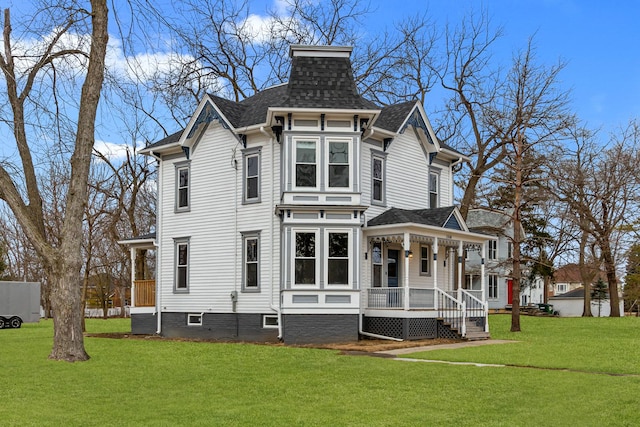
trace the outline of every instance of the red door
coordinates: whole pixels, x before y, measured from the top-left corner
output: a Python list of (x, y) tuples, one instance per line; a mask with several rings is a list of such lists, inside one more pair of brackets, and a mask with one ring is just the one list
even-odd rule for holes
[(507, 304), (512, 304), (513, 296), (513, 291), (512, 287), (513, 281), (510, 279), (508, 279), (507, 282), (507, 291), (508, 295)]

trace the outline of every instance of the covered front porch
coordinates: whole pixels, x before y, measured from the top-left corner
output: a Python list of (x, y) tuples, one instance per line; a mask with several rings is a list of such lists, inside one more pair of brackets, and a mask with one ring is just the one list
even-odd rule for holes
[(155, 232), (145, 235), (117, 242), (129, 248), (131, 263), (131, 314), (154, 313), (156, 305), (156, 281), (153, 277), (153, 268), (150, 268), (149, 263), (153, 264), (148, 257), (150, 251), (156, 251), (155, 238)]
[(364, 332), (394, 339), (418, 339), (442, 337), (455, 338), (487, 338), (489, 332), (484, 264), (481, 264), (481, 289), (465, 289), (464, 258), (469, 251), (477, 251), (483, 260), (485, 256), (485, 244), (491, 237), (468, 231), (456, 207), (445, 208), (411, 211), (393, 209), (370, 221), (364, 230), (365, 258), (362, 286), (361, 305)]

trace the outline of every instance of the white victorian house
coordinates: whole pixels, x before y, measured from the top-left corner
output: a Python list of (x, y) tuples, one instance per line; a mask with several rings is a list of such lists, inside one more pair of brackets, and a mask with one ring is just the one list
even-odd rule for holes
[(443, 337), (488, 337), (486, 283), (482, 279), (476, 292), (463, 289), (462, 254), (470, 247), (485, 257), (490, 236), (470, 231), (453, 203), (452, 166), (468, 160), (463, 154), (439, 142), (419, 101), (380, 107), (358, 95), (350, 63), (351, 47), (292, 46), (289, 53), (292, 61), (289, 83), (270, 87), (238, 103), (210, 95), (203, 98), (186, 128), (142, 150), (159, 161), (156, 235), (122, 241), (130, 247), (133, 259), (137, 248), (155, 248), (157, 269), (154, 280), (133, 281), (132, 333), (157, 333), (162, 335), (231, 340), (283, 341), (289, 343), (340, 342), (371, 336), (401, 340)]

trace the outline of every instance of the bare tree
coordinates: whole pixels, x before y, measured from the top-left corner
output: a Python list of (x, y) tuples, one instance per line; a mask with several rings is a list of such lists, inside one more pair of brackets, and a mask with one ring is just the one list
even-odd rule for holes
[(633, 225), (638, 223), (638, 194), (640, 187), (637, 170), (637, 165), (640, 160), (640, 127), (637, 122), (632, 122), (618, 134), (611, 135), (611, 140), (605, 145), (596, 144), (593, 140), (578, 141), (577, 154), (566, 159), (561, 166), (562, 175), (556, 178), (557, 195), (570, 206), (581, 229), (585, 234), (584, 240), (592, 239), (598, 250), (592, 250), (603, 265), (606, 272), (611, 304), (611, 316), (620, 317), (617, 271), (618, 254), (624, 252), (629, 244), (623, 239), (633, 231)]
[[(19, 173), (13, 173), (0, 164), (0, 198), (8, 204), (42, 261), (51, 283), (51, 301), (54, 319), (54, 332), (53, 347), (49, 357), (56, 360), (81, 361), (90, 358), (84, 348), (79, 280), (81, 265), (82, 220), (87, 199), (87, 184), (94, 140), (96, 114), (104, 76), (105, 59), (108, 37), (108, 10), (105, 0), (90, 0), (90, 11), (77, 1), (63, 2), (55, 7), (42, 8), (36, 12), (49, 26), (50, 35), (42, 33), (38, 52), (23, 53), (15, 48), (9, 10), (4, 12), (3, 52), (0, 56), (0, 68), (5, 81), (11, 128), (20, 158)], [(57, 107), (48, 117), (71, 151), (69, 187), (66, 194), (59, 242), (52, 242), (46, 232), (44, 208), (32, 151), (39, 136), (26, 125), (32, 122), (31, 113), (40, 114), (42, 104), (37, 99), (47, 93)], [(62, 103), (57, 97), (70, 94), (62, 90), (60, 78), (65, 78), (62, 68), (65, 60), (83, 64), (82, 77), (76, 76), (81, 83), (81, 91), (77, 98), (77, 118), (70, 122), (63, 122)], [(73, 34), (85, 35), (76, 46), (67, 47), (62, 42), (63, 36)], [(24, 67), (27, 58), (31, 62)], [(90, 45), (87, 53), (86, 44)]]
[[(535, 51), (530, 38), (527, 48), (514, 57), (513, 66), (506, 78), (505, 90), (501, 96), (500, 108), (490, 110), (494, 129), (501, 129), (505, 152), (502, 165), (509, 172), (501, 183), (513, 189), (512, 221), (513, 225), (512, 312), (511, 332), (520, 331), (520, 283), (522, 276), (522, 264), (524, 260), (521, 252), (525, 237), (522, 232), (522, 211), (529, 201), (525, 197), (525, 189), (539, 183), (543, 178), (539, 172), (549, 160), (544, 154), (562, 139), (566, 131), (573, 123), (574, 119), (567, 109), (568, 94), (558, 87), (558, 75), (563, 67), (562, 63), (549, 67), (536, 63)], [(503, 128), (500, 123), (507, 123), (507, 127)]]

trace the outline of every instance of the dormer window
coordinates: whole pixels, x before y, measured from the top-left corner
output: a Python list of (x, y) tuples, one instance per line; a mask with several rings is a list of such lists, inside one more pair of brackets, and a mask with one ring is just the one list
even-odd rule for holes
[(295, 187), (306, 187), (313, 188), (317, 187), (317, 141), (308, 140), (302, 141), (296, 141), (295, 152), (295, 159), (296, 163), (295, 170)]

